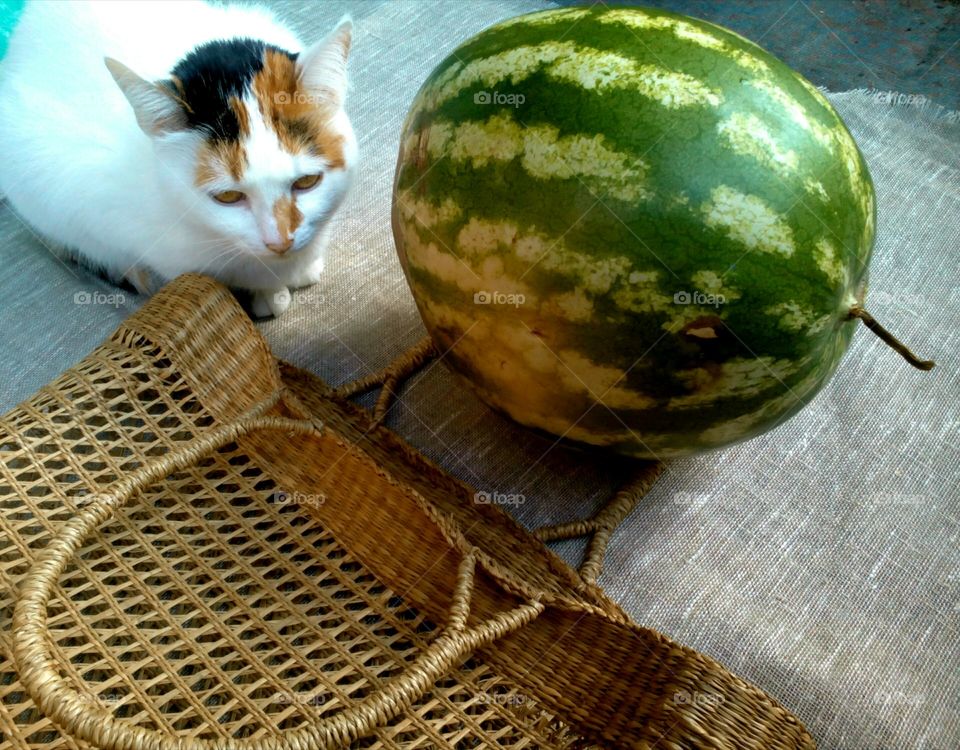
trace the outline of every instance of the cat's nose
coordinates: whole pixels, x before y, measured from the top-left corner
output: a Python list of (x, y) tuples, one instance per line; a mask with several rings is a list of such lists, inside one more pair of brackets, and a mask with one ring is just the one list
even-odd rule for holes
[(288, 251), (293, 245), (293, 237), (288, 237), (278, 242), (274, 243), (269, 242), (265, 243), (266, 248), (276, 254), (281, 255)]

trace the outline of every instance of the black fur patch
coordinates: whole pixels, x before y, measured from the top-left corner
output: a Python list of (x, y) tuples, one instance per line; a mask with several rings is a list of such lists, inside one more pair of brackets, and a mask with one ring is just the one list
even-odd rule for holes
[(188, 105), (187, 119), (190, 127), (204, 131), (213, 139), (239, 140), (240, 124), (229, 104), (230, 98), (235, 96), (242, 99), (254, 76), (263, 68), (265, 51), (269, 50), (287, 55), (293, 61), (297, 55), (258, 40), (243, 38), (239, 39), (211, 41), (195, 48), (178, 63), (171, 72), (180, 81), (179, 95)]

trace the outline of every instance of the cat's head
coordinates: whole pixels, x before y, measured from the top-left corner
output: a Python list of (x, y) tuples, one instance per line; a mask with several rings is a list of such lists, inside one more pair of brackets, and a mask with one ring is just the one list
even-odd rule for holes
[(267, 257), (292, 254), (306, 246), (336, 210), (346, 191), (357, 151), (352, 127), (342, 107), (347, 84), (346, 67), (353, 25), (345, 18), (327, 38), (297, 54), (249, 38), (208, 42), (192, 51), (175, 66), (168, 79), (149, 83), (118, 61), (107, 58), (106, 65), (132, 107), (141, 129), (152, 139), (166, 178), (166, 188), (188, 202), (191, 221), (199, 221), (213, 238), (198, 253), (229, 255), (231, 250)]

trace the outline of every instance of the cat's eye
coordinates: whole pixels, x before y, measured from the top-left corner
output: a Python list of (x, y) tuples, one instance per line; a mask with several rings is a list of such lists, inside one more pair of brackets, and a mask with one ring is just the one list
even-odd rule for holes
[(322, 174), (311, 174), (302, 176), (292, 183), (292, 189), (302, 191), (308, 190), (316, 186), (320, 181), (322, 177)]
[(235, 190), (228, 190), (213, 194), (213, 198), (218, 202), (222, 204), (234, 204), (239, 202), (245, 198), (245, 193)]

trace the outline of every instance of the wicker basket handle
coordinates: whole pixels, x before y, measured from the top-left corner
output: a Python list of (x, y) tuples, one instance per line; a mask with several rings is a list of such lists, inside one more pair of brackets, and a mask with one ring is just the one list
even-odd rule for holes
[(119, 480), (59, 529), (35, 560), (21, 584), (13, 619), (13, 652), (22, 684), (41, 711), (68, 733), (105, 750), (298, 750), (343, 747), (381, 726), (426, 693), (435, 682), (473, 652), (518, 629), (537, 617), (545, 607), (534, 599), (471, 627), (467, 627), (476, 561), (476, 548), (469, 549), (460, 564), (448, 621), (444, 629), (405, 671), (359, 702), (331, 716), (290, 732), (256, 739), (192, 739), (128, 724), (82, 697), (62, 678), (47, 642), (47, 606), (56, 583), (76, 552), (98, 527), (150, 485), (173, 473), (195, 464), (200, 458), (255, 430), (280, 430), (294, 436), (319, 432), (319, 426), (310, 421), (262, 415), (276, 400), (275, 396), (235, 422), (221, 425)]
[(593, 516), (587, 519), (546, 526), (533, 530), (533, 535), (544, 543), (586, 536), (590, 537), (579, 571), (583, 580), (595, 585), (603, 567), (603, 562), (608, 544), (613, 532), (624, 520), (655, 483), (666, 466), (660, 461), (646, 461), (641, 464), (627, 483)]
[[(590, 584), (596, 584), (602, 569), (603, 561), (611, 535), (658, 479), (666, 466), (660, 461), (644, 461), (639, 463), (632, 477), (601, 510), (588, 519), (552, 525), (533, 530), (533, 535), (545, 543), (585, 536), (590, 537), (584, 558), (579, 569), (581, 577)], [(333, 389), (332, 394), (340, 398), (350, 398), (380, 388), (380, 392), (372, 412), (371, 425), (382, 424), (397, 397), (401, 384), (432, 360), (443, 357), (432, 338), (428, 335), (391, 362), (387, 367)]]
[(390, 363), (386, 368), (340, 386), (333, 390), (333, 395), (342, 398), (348, 398), (368, 392), (378, 387), (381, 389), (372, 412), (372, 424), (377, 425), (382, 423), (397, 397), (401, 384), (432, 360), (438, 357), (439, 353), (431, 337), (427, 336)]

